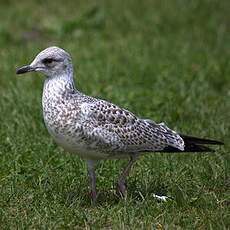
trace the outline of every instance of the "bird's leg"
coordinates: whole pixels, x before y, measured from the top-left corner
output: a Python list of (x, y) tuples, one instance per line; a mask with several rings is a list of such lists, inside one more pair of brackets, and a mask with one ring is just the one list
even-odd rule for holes
[(131, 156), (129, 161), (125, 168), (124, 169), (118, 180), (118, 188), (119, 192), (122, 197), (125, 197), (126, 192), (126, 188), (125, 181), (126, 177), (128, 176), (133, 164), (134, 164), (135, 160), (136, 162), (137, 156), (135, 155), (133, 156)]
[(88, 171), (89, 177), (89, 181), (90, 185), (91, 193), (92, 204), (95, 204), (96, 202), (97, 195), (96, 190), (96, 178), (95, 167), (97, 163), (97, 161), (89, 160), (87, 160)]

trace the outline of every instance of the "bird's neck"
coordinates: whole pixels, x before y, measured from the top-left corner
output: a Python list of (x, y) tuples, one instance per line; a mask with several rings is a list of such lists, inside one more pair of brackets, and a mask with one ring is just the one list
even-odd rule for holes
[(75, 87), (74, 81), (73, 79), (73, 75), (67, 74), (62, 74), (64, 75), (60, 75), (52, 77), (48, 77), (45, 81), (43, 91), (43, 99), (46, 98), (54, 98), (52, 99), (59, 98), (64, 96), (68, 96), (69, 94), (73, 94), (78, 92)]
[(52, 88), (53, 90), (57, 90), (64, 91), (70, 89), (75, 89), (73, 78), (73, 76), (71, 75), (64, 74), (62, 75), (54, 76), (52, 77), (48, 77), (45, 81), (45, 86), (53, 87)]

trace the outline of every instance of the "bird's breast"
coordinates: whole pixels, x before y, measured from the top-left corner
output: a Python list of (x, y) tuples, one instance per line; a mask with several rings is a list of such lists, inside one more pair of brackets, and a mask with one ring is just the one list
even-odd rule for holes
[(76, 105), (76, 103), (72, 104), (71, 100), (67, 100), (64, 98), (50, 95), (43, 94), (42, 104), (44, 121), (49, 133), (58, 145), (59, 145), (69, 152), (77, 154), (84, 158), (106, 158), (106, 154), (98, 153), (95, 148), (96, 142), (89, 142), (89, 140), (84, 132), (84, 124), (82, 123), (82, 119), (81, 108)]

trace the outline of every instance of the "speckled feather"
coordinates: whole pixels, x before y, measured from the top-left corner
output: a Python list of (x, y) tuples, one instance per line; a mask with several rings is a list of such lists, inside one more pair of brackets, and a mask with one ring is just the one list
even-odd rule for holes
[(71, 82), (68, 84), (60, 78), (47, 79), (44, 86), (43, 95), (43, 107), (44, 119), (48, 129), (57, 142), (69, 151), (78, 153), (85, 158), (91, 157), (92, 158), (117, 158), (126, 157), (133, 153), (149, 151), (162, 151), (165, 147), (170, 146), (183, 150), (184, 146), (184, 140), (175, 132), (166, 127), (163, 123), (159, 124), (147, 119), (140, 119), (132, 113), (113, 104), (106, 101), (87, 96), (76, 90)]

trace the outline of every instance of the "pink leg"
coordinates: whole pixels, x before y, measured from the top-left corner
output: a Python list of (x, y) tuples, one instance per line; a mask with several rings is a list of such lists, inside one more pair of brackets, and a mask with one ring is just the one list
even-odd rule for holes
[(133, 156), (131, 156), (129, 161), (127, 165), (124, 169), (118, 180), (118, 186), (119, 192), (122, 197), (125, 197), (126, 193), (126, 189), (125, 182), (127, 176), (128, 176), (133, 164), (134, 164), (135, 160), (136, 162), (137, 156), (135, 155)]
[(95, 166), (97, 163), (96, 161), (88, 160), (87, 162), (88, 168), (89, 180), (90, 184), (91, 194), (92, 204), (94, 205), (96, 202), (97, 197), (96, 186), (96, 179)]

